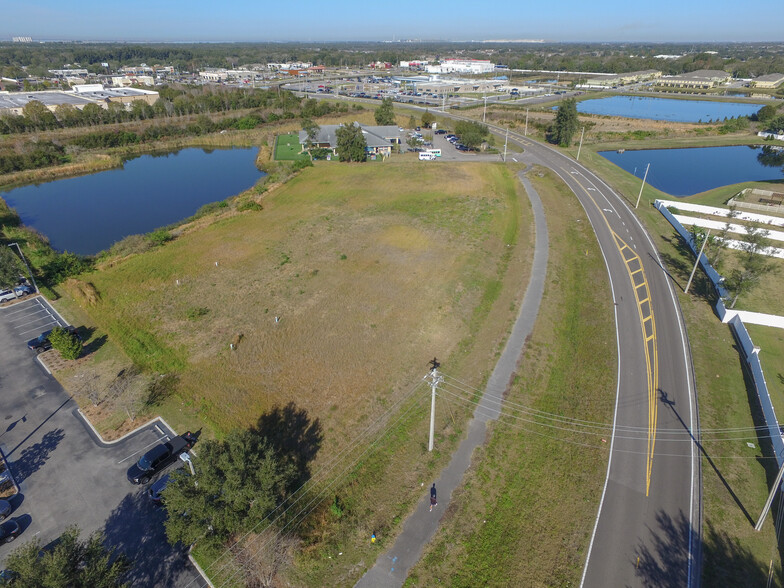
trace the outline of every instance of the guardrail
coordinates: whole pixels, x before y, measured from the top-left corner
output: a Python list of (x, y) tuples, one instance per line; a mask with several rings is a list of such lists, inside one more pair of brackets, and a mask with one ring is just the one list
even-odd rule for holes
[[(737, 341), (743, 350), (746, 362), (750, 370), (759, 401), (766, 423), (771, 444), (779, 467), (784, 463), (784, 441), (781, 430), (769, 393), (761, 363), (758, 355), (759, 347), (755, 346), (740, 316), (736, 314), (726, 321), (725, 317), (728, 313), (723, 299), (729, 296), (729, 292), (722, 285), (723, 278), (712, 266), (705, 257), (700, 256), (700, 266), (711, 281), (719, 296), (716, 306), (716, 310), (720, 319), (729, 324)], [(660, 200), (656, 200), (654, 205), (686, 242), (696, 256), (698, 251), (691, 234), (674, 216)]]

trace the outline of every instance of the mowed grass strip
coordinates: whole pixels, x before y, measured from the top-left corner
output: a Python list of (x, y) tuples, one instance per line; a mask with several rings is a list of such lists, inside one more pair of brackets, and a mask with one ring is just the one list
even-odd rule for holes
[(301, 149), (301, 146), (299, 142), (299, 137), (297, 133), (279, 134), (276, 139), (275, 152), (275, 160), (282, 161), (292, 161), (304, 158), (308, 158), (307, 154), (300, 153)]
[[(507, 404), (506, 416), (493, 426), (489, 442), (476, 453), (465, 483), (454, 495), (444, 523), (406, 584), (412, 586), (446, 585), (455, 586), (577, 586), (604, 481), (609, 447), (598, 436), (539, 426)], [(550, 254), (545, 294), (535, 329), (527, 344), (519, 374), (506, 399), (536, 409), (578, 419), (611, 423), (615, 395), (616, 351), (612, 305), (606, 269), (594, 235), (578, 202), (561, 181), (547, 171), (541, 178), (535, 170), (529, 173), (546, 207), (550, 240)]]

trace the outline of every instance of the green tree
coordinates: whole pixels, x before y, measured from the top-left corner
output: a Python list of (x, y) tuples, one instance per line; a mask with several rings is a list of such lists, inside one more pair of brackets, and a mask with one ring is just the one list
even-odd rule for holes
[(51, 343), (53, 348), (60, 352), (61, 356), (67, 360), (77, 359), (81, 355), (83, 347), (81, 342), (74, 332), (59, 326), (53, 329), (48, 338)]
[(317, 137), (320, 131), (320, 126), (311, 119), (309, 118), (304, 118), (302, 122), (302, 129), (306, 132), (307, 136), (306, 146), (309, 148), (312, 146), (313, 142)]
[(417, 125), (417, 119), (413, 116), (415, 115), (411, 115), (408, 122), (408, 128), (411, 129), (415, 129)]
[(777, 110), (777, 106), (769, 104), (760, 108), (760, 110), (752, 117), (761, 122), (766, 122), (776, 117)]
[(435, 121), (435, 116), (427, 110), (422, 115), (421, 119), (422, 121), (422, 125), (427, 128), (430, 128)]
[(121, 580), (130, 568), (130, 562), (127, 557), (104, 545), (104, 537), (101, 532), (93, 533), (85, 542), (79, 539), (80, 532), (78, 527), (72, 526), (63, 533), (54, 547), (43, 552), (40, 539), (36, 538), (15, 550), (8, 556), (5, 565), (11, 576), (8, 586), (26, 588), (115, 588), (128, 586)]
[(763, 276), (775, 270), (775, 264), (766, 254), (771, 245), (767, 237), (769, 231), (752, 226), (746, 226), (746, 234), (742, 236), (741, 248), (740, 267), (732, 270), (725, 280), (725, 285), (732, 294), (733, 298), (730, 308), (734, 308), (739, 297), (748, 293), (758, 286)]
[(15, 253), (8, 247), (4, 245), (0, 245), (0, 288), (5, 288), (10, 287), (16, 284), (20, 276), (23, 272), (21, 262)]
[(265, 518), (285, 497), (287, 487), (298, 474), (296, 465), (290, 462), (283, 462), (260, 432), (255, 430), (234, 430), (223, 440), (208, 440), (199, 445), (199, 468), (195, 480), (184, 472), (175, 472), (163, 493), (168, 513), (165, 525), (168, 539), (173, 544), (180, 542), (187, 546), (204, 536), (209, 541), (225, 541), (232, 534), (246, 531)]
[(368, 159), (366, 151), (367, 145), (361, 127), (353, 123), (349, 125), (344, 124), (336, 130), (338, 155), (341, 162), (364, 162)]
[(559, 145), (563, 147), (568, 147), (577, 131), (578, 125), (578, 117), (576, 105), (576, 101), (571, 98), (562, 101), (559, 106), (556, 115), (551, 131), (551, 142)]
[(23, 116), (27, 119), (29, 126), (38, 129), (46, 129), (53, 128), (58, 126), (56, 117), (44, 104), (37, 100), (32, 100), (23, 107)]
[(376, 110), (374, 114), (375, 120), (377, 125), (395, 125), (395, 117), (392, 98), (384, 98), (381, 103), (381, 104)]
[(460, 142), (464, 145), (471, 148), (477, 148), (482, 144), (489, 133), (488, 127), (480, 123), (472, 121), (458, 121), (455, 126), (455, 134), (460, 138)]

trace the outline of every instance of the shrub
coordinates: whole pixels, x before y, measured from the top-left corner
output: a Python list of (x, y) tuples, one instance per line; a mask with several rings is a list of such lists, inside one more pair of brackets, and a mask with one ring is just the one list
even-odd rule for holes
[(82, 350), (82, 344), (75, 333), (61, 327), (55, 327), (50, 334), (48, 338), (53, 348), (60, 352), (61, 355), (64, 359), (71, 360), (77, 359), (81, 354)]
[(253, 200), (247, 200), (238, 205), (237, 209), (239, 212), (250, 211), (259, 211), (263, 209), (262, 205), (257, 202)]
[(148, 406), (157, 406), (163, 403), (168, 398), (176, 392), (179, 381), (178, 375), (170, 374), (163, 374), (153, 380), (148, 386), (146, 395), (145, 404)]
[(169, 231), (165, 229), (158, 229), (148, 234), (147, 238), (150, 243), (155, 246), (159, 246), (173, 239), (173, 237)]
[(301, 158), (303, 159), (298, 159), (294, 162), (293, 167), (293, 171), (298, 171), (307, 167), (313, 167), (313, 164), (310, 158)]

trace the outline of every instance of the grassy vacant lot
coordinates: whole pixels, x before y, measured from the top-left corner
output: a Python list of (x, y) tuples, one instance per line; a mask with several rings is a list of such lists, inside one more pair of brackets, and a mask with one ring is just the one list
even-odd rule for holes
[[(521, 205), (521, 188), (509, 169), (501, 165), (453, 164), (424, 167), (415, 162), (388, 162), (377, 165), (315, 165), (266, 196), (263, 210), (224, 217), (152, 251), (120, 261), (80, 279), (92, 283), (102, 299), (91, 307), (85, 300), (63, 301), (71, 313), (78, 313), (139, 364), (152, 372), (178, 375), (178, 392), (161, 407), (164, 418), (194, 429), (205, 423), (208, 436), (253, 423), (272, 406), (293, 402), (321, 424), (324, 440), (312, 468), (316, 472), (358, 437), (363, 451), (376, 437), (361, 432), (422, 378), (434, 354), (456, 375), (481, 383), (493, 366), (515, 314), (530, 267), (530, 212)], [(307, 520), (297, 527), (303, 547), (287, 576), (296, 585), (339, 585), (353, 582), (373, 562), (378, 550), (398, 532), (400, 521), (421, 496), (418, 481), (444, 465), (460, 436), (468, 411), (454, 405), (440, 408), (435, 453), (427, 454), (427, 392), (414, 395), (400, 410), (412, 409), (402, 421), (388, 424), (384, 438), (342, 478), (338, 477)], [(94, 352), (95, 360), (110, 361), (110, 342)], [(349, 452), (338, 463), (349, 467), (358, 454)], [(198, 552), (205, 566), (220, 554)], [(375, 529), (380, 541), (373, 547), (366, 540)]]
[[(765, 586), (769, 567), (772, 561), (779, 585), (784, 581), (781, 575), (781, 548), (778, 544), (770, 520), (759, 534), (753, 528), (776, 473), (775, 463), (771, 458), (763, 432), (759, 439), (752, 428), (763, 424), (754, 391), (746, 375), (743, 361), (728, 325), (720, 323), (713, 312), (714, 296), (705, 277), (698, 272), (689, 295), (682, 294), (694, 261), (671, 226), (651, 204), (655, 198), (674, 198), (646, 185), (637, 214), (648, 229), (675, 283), (686, 322), (693, 356), (705, 453), (702, 465), (704, 497), (703, 583), (707, 586)], [(606, 161), (591, 150), (584, 148), (580, 158), (634, 205), (641, 181)], [(773, 379), (783, 356), (772, 357), (767, 354), (762, 358), (768, 381)], [(722, 189), (685, 200), (703, 203), (718, 203), (728, 190)], [(716, 429), (736, 429), (733, 435), (718, 435)], [(753, 183), (737, 185), (737, 190)], [(746, 442), (754, 443), (754, 448), (747, 447)], [(758, 331), (752, 327), (752, 338)]]
[(281, 134), (277, 136), (275, 148), (275, 160), (286, 160), (293, 161), (308, 156), (300, 153), (300, 147), (299, 138), (297, 133), (291, 133), (287, 134)]
[(611, 423), (615, 392), (616, 354), (613, 317), (605, 266), (584, 211), (561, 181), (549, 173), (540, 178), (535, 171), (529, 173), (546, 207), (551, 246), (546, 290), (536, 327), (528, 343), (519, 376), (508, 393), (506, 415), (493, 428), (492, 438), (475, 456), (465, 487), (458, 491), (433, 542), (409, 578), (408, 585), (491, 586), (577, 586), (603, 485), (608, 450), (600, 435), (583, 435), (565, 425), (557, 429), (535, 424), (514, 403), (534, 409), (597, 422)]

